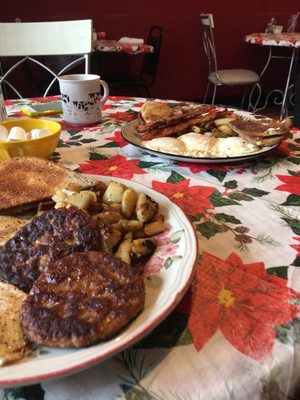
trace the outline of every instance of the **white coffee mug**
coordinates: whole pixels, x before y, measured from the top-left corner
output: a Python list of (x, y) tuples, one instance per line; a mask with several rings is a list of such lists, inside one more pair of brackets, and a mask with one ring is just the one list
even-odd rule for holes
[[(60, 91), (62, 99), (63, 117), (66, 122), (76, 125), (84, 125), (96, 123), (101, 120), (101, 107), (107, 100), (109, 93), (109, 89), (107, 84), (105, 81), (101, 80), (99, 75), (89, 74), (72, 74), (59, 77), (59, 81)], [(101, 96), (101, 86), (104, 88), (103, 96)]]

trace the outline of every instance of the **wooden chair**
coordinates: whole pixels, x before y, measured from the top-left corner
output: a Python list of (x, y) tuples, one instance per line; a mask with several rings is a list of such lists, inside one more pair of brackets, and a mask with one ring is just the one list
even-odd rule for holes
[[(45, 89), (41, 96), (47, 96), (51, 87), (57, 80), (58, 76), (68, 72), (72, 68), (80, 63), (84, 63), (84, 72), (89, 73), (90, 57), (92, 49), (92, 20), (88, 19), (86, 20), (81, 20), (46, 22), (14, 23), (0, 23), (0, 55), (3, 66), (3, 61), (8, 59), (13, 60), (13, 64), (8, 69), (3, 71), (0, 77), (0, 84), (4, 84), (14, 92), (19, 98), (23, 97), (21, 93), (15, 86), (15, 82), (12, 83), (13, 73), (18, 67), (27, 68), (29, 63), (37, 65), (50, 74), (50, 78)], [(59, 56), (59, 63), (61, 64), (64, 56), (67, 60), (65, 65), (59, 65), (59, 70), (55, 72), (54, 68), (47, 65), (46, 60)]]
[(241, 106), (243, 108), (248, 88), (252, 87), (249, 96), (248, 109), (255, 111), (258, 101), (257, 99), (254, 105), (252, 99), (254, 91), (256, 88), (260, 97), (261, 89), (259, 82), (261, 77), (256, 72), (246, 69), (219, 69), (218, 67), (217, 56), (213, 31), (214, 27), (213, 14), (201, 14), (200, 19), (202, 30), (203, 45), (205, 53), (207, 57), (209, 74), (208, 75), (208, 81), (203, 103), (204, 102), (205, 104), (211, 84), (213, 86), (213, 90), (211, 103), (214, 104), (216, 96), (217, 87), (222, 86), (245, 86), (246, 88), (242, 97)]
[(162, 41), (163, 37), (163, 29), (159, 26), (154, 25), (150, 27), (146, 43), (152, 45), (155, 49), (153, 53), (145, 53), (143, 56), (143, 60), (140, 72), (137, 74), (123, 72), (118, 74), (106, 75), (102, 77), (107, 81), (110, 88), (110, 93), (119, 94), (122, 89), (131, 89), (136, 90), (138, 95), (142, 94), (146, 94), (147, 97), (150, 97), (150, 92), (149, 88), (155, 83), (159, 61)]

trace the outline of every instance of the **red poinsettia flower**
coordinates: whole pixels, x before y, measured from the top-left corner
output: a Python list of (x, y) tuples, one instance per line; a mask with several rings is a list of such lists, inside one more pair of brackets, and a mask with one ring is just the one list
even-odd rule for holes
[(277, 175), (275, 176), (285, 184), (281, 185), (280, 185), (275, 188), (276, 189), (280, 191), (285, 191), (293, 194), (297, 194), (300, 195), (300, 174), (298, 171), (297, 175)]
[(134, 107), (135, 108), (139, 108), (146, 102), (142, 101), (139, 101), (141, 102), (135, 102)]
[(271, 353), (275, 340), (275, 325), (286, 323), (294, 319), (298, 310), (297, 306), (291, 303), (296, 297), (296, 293), (291, 289), (287, 287), (287, 281), (279, 277), (267, 274), (263, 263), (259, 262), (245, 265), (237, 254), (232, 253), (225, 261), (208, 253), (204, 253), (201, 265), (196, 271), (195, 279), (192, 288), (193, 292), (191, 309), (188, 324), (193, 340), (195, 348), (199, 351), (219, 328), (227, 340), (238, 350), (244, 354), (256, 360), (261, 360), (265, 358)]
[(126, 122), (134, 120), (136, 117), (137, 116), (132, 113), (124, 112), (111, 112), (108, 114), (110, 118), (113, 118), (117, 121), (115, 122)]
[(297, 257), (300, 257), (300, 238), (298, 237), (293, 237), (294, 240), (299, 241), (299, 244), (294, 244), (289, 246), (291, 247), (297, 251)]
[(191, 215), (201, 214), (205, 212), (206, 209), (212, 209), (214, 208), (212, 204), (208, 198), (212, 193), (216, 189), (212, 187), (202, 186), (189, 186), (190, 181), (188, 178), (187, 180), (183, 180), (176, 183), (165, 183), (157, 181), (153, 181), (152, 185), (154, 189), (164, 194), (180, 207), (186, 214)]
[(208, 164), (194, 163), (178, 162), (177, 165), (183, 167), (189, 168), (191, 172), (195, 174), (204, 171), (212, 170), (217, 171), (221, 171), (225, 172), (229, 171), (229, 168), (224, 166), (220, 166), (219, 164)]
[(124, 147), (124, 146), (128, 145), (128, 142), (122, 137), (121, 133), (122, 132), (117, 130), (114, 132), (114, 136), (104, 139), (109, 141), (116, 142), (117, 142), (120, 148)]
[(130, 179), (136, 174), (146, 174), (147, 172), (136, 166), (140, 160), (127, 160), (126, 157), (119, 155), (103, 160), (89, 160), (84, 164), (79, 164), (79, 169), (82, 173), (102, 175), (124, 178), (125, 179)]
[(6, 106), (10, 106), (14, 105), (14, 101), (12, 100), (5, 100), (5, 104)]
[(110, 96), (110, 100), (114, 102), (116, 102), (124, 100), (128, 101), (133, 100), (133, 97), (119, 96)]
[(109, 110), (107, 109), (112, 109), (113, 108), (112, 104), (107, 104), (107, 103), (101, 106), (101, 108), (102, 111)]

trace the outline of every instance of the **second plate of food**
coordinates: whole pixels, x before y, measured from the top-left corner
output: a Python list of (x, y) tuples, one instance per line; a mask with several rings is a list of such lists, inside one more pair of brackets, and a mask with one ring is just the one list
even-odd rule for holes
[(228, 117), (213, 121), (217, 124), (213, 127), (214, 132), (207, 132), (204, 134), (199, 134), (200, 129), (196, 126), (189, 131), (176, 137), (173, 135), (169, 136), (155, 137), (149, 140), (142, 140), (142, 136), (138, 131), (139, 120), (132, 121), (122, 127), (122, 137), (129, 143), (148, 153), (152, 154), (156, 156), (182, 162), (205, 163), (212, 163), (235, 162), (249, 159), (266, 154), (278, 147), (279, 143), (273, 144), (269, 139), (270, 145), (261, 147), (247, 141), (243, 137), (237, 136), (227, 136), (224, 129), (230, 129), (230, 126), (226, 124), (227, 119), (229, 121), (237, 117), (248, 128), (252, 121), (257, 125), (253, 127), (251, 125), (249, 129), (254, 129), (258, 126), (262, 125), (266, 125), (266, 121), (271, 121), (270, 119), (240, 110), (228, 109)]

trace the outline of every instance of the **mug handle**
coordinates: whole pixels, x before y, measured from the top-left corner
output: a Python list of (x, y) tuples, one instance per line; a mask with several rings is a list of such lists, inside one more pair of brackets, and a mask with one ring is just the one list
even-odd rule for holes
[(107, 100), (107, 99), (109, 95), (109, 89), (108, 85), (105, 81), (101, 80), (100, 81), (100, 86), (102, 86), (104, 90), (104, 92), (100, 103), (102, 107), (102, 105), (104, 105)]

